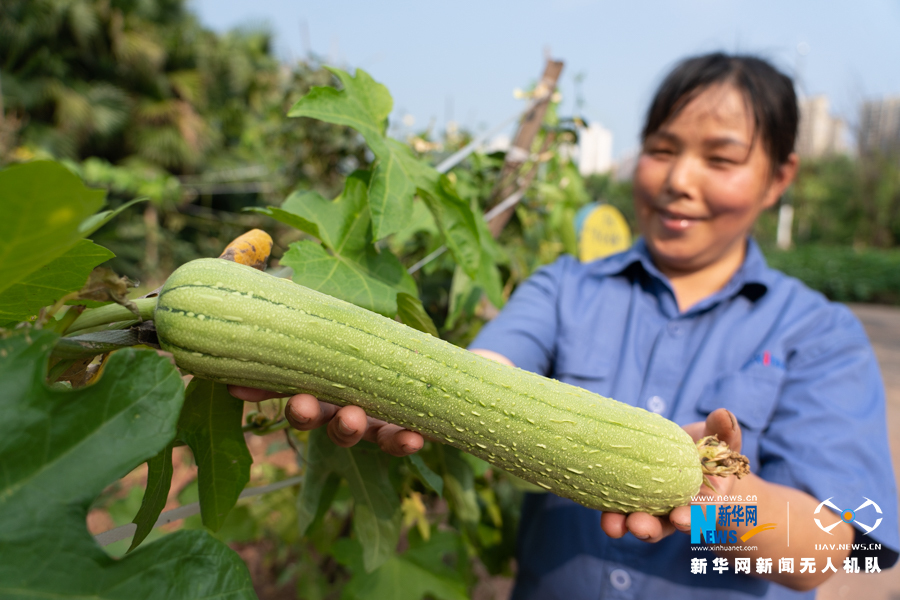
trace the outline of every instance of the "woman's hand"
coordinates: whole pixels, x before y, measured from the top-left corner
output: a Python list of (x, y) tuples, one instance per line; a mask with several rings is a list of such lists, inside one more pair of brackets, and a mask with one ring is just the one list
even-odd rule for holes
[[(285, 407), (285, 417), (294, 428), (305, 431), (314, 429), (326, 425), (329, 437), (340, 447), (351, 447), (362, 439), (375, 443), (384, 451), (395, 456), (405, 456), (420, 450), (424, 443), (423, 437), (418, 433), (367, 416), (362, 408), (351, 406), (340, 407), (320, 401), (310, 394), (297, 394), (289, 399)], [(265, 391), (259, 389), (237, 386), (229, 386), (229, 392), (235, 397), (248, 402), (257, 402), (272, 398), (283, 397), (284, 394)]]
[[(656, 542), (673, 533), (676, 529), (685, 532), (690, 532), (690, 518), (691, 510), (689, 505), (675, 508), (667, 515), (658, 517), (643, 513), (622, 514), (618, 513), (604, 512), (601, 517), (601, 527), (608, 536), (618, 539), (630, 532), (637, 538), (649, 542)], [(683, 427), (696, 442), (703, 437), (715, 434), (733, 450), (739, 453), (741, 446), (741, 432), (739, 424), (733, 414), (725, 409), (718, 409), (709, 414), (705, 422), (694, 422)], [(704, 495), (727, 495), (732, 491), (736, 477), (732, 475), (727, 477), (709, 477), (716, 489), (711, 489), (704, 484), (698, 493)]]

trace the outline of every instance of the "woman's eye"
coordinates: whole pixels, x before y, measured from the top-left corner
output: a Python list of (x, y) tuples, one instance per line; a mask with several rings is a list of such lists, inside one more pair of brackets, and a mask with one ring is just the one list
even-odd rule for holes
[(723, 165), (728, 164), (735, 164), (735, 161), (728, 157), (720, 156), (714, 156), (710, 158), (710, 162), (717, 164)]

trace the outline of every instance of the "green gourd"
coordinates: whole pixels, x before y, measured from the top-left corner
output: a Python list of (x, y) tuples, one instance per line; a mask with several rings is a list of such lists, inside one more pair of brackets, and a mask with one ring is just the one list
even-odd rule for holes
[(627, 513), (641, 511), (663, 515), (676, 506), (688, 504), (703, 480), (701, 453), (689, 435), (674, 423), (658, 415), (555, 380), (494, 362), (403, 324), (335, 298), (239, 264), (219, 259), (198, 259), (176, 270), (160, 292), (154, 318), (161, 347), (173, 354), (177, 365), (189, 373), (216, 381), (289, 393), (307, 392), (333, 404), (361, 406), (369, 415), (409, 428), (470, 453), (543, 488), (592, 508)]

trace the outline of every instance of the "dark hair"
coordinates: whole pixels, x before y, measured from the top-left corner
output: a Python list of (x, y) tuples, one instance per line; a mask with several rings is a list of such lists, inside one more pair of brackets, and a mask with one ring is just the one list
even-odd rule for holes
[(713, 53), (683, 60), (672, 70), (659, 87), (648, 112), (641, 138), (642, 142), (673, 118), (696, 96), (712, 85), (728, 83), (734, 85), (743, 95), (754, 116), (754, 140), (761, 136), (764, 149), (772, 161), (773, 168), (785, 163), (794, 148), (798, 124), (798, 107), (792, 80), (765, 61), (757, 57), (740, 55), (730, 56), (723, 53)]

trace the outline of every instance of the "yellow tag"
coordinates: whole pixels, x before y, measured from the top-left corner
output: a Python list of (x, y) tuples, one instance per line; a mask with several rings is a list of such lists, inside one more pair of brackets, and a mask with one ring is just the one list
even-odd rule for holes
[(582, 262), (588, 262), (623, 251), (629, 248), (631, 244), (631, 234), (626, 221), (620, 211), (610, 204), (602, 204), (590, 212), (586, 218), (580, 234), (579, 257)]

